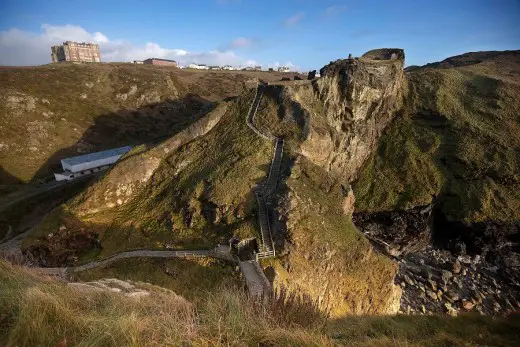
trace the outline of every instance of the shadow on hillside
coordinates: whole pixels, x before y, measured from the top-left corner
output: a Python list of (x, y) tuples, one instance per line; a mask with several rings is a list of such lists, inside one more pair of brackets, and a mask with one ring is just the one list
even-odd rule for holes
[[(29, 192), (40, 187), (41, 182), (54, 180), (53, 172), (62, 172), (60, 160), (65, 158), (127, 145), (135, 146), (144, 143), (156, 145), (185, 129), (203, 116), (213, 108), (215, 104), (194, 94), (189, 94), (181, 99), (146, 105), (136, 110), (121, 110), (113, 113), (103, 114), (95, 118), (94, 124), (87, 129), (77, 143), (69, 147), (61, 149), (52, 154), (34, 175), (29, 185), (24, 184), (16, 177), (8, 173), (4, 168), (0, 166), (0, 196), (6, 196), (11, 193), (17, 194), (26, 188)], [(95, 177), (71, 184), (67, 184), (61, 188), (57, 189), (22, 200), (0, 214), (2, 220), (15, 228), (17, 234), (35, 223), (29, 221), (36, 221), (55, 207), (71, 198), (98, 179)]]
[(367, 346), (463, 346), (468, 344), (475, 345), (515, 345), (519, 340), (520, 315), (512, 314), (506, 317), (493, 317), (481, 315), (475, 312), (465, 313), (455, 317), (445, 315), (421, 315), (417, 314), (407, 315), (349, 315), (328, 321), (328, 334), (338, 344), (344, 344), (351, 345), (354, 340), (354, 345)]
[(107, 258), (121, 252), (136, 250), (210, 250), (218, 244), (225, 244), (232, 235), (230, 231), (236, 228), (232, 224), (228, 229), (223, 225), (206, 225), (193, 228), (187, 225), (185, 221), (180, 221), (177, 215), (166, 214), (154, 220), (143, 220), (128, 222), (117, 219), (118, 211), (109, 211), (110, 217), (100, 222), (82, 221), (57, 203), (57, 207), (48, 213), (38, 227), (24, 241), (23, 251), (26, 257), (34, 264), (45, 267), (58, 267), (82, 265), (91, 261)]
[(12, 175), (8, 172), (6, 171), (2, 165), (0, 165), (0, 196), (11, 193), (21, 187), (23, 184), (18, 178)]
[(116, 112), (100, 115), (95, 118), (94, 124), (87, 129), (77, 143), (69, 147), (61, 149), (50, 156), (34, 175), (31, 182), (33, 183), (44, 177), (52, 176), (53, 172), (62, 172), (60, 160), (65, 158), (94, 152), (128, 145), (135, 146), (144, 143), (150, 143), (157, 144), (183, 130), (201, 118), (214, 107), (214, 103), (193, 94), (189, 94), (180, 99), (146, 105), (136, 110), (121, 110)]

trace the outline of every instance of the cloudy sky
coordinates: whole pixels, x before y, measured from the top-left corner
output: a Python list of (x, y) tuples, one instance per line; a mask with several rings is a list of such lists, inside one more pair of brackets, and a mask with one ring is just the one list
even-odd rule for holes
[(153, 57), (174, 59), (183, 64), (194, 63), (268, 66), (291, 65), (303, 70), (318, 69), (329, 61), (344, 57), (351, 53), (357, 56), (372, 48), (385, 47), (397, 47), (406, 49), (407, 65), (420, 65), (469, 51), (520, 49), (520, 0), (461, 0), (415, 1), (283, 0), (193, 0), (189, 2), (172, 0), (81, 1), (35, 0), (2, 0), (0, 4), (0, 65), (34, 65), (50, 63), (50, 46), (67, 40), (100, 43), (103, 61), (132, 61)]

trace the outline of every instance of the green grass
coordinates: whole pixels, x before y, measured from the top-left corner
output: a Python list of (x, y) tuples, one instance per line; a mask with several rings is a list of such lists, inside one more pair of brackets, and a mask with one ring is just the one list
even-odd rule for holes
[(83, 281), (91, 281), (106, 278), (117, 278), (123, 280), (128, 280), (151, 283), (158, 286), (169, 289), (191, 301), (203, 300), (209, 292), (213, 292), (223, 287), (238, 287), (242, 284), (237, 273), (231, 265), (222, 261), (210, 258), (190, 259), (175, 258), (170, 260), (147, 258), (137, 258), (120, 261), (107, 267), (94, 269), (74, 274), (77, 279)]
[[(365, 165), (354, 188), (357, 201), (357, 211), (379, 211), (409, 208), (430, 203), (433, 196), (437, 196), (448, 219), (469, 223), (489, 220), (514, 221), (520, 219), (520, 155), (520, 141), (517, 135), (520, 131), (520, 122), (517, 111), (520, 107), (520, 84), (512, 82), (506, 68), (485, 63), (466, 67), (447, 69), (431, 69), (415, 71), (408, 74), (409, 86), (408, 104), (405, 114), (391, 124), (380, 141), (378, 150)], [(511, 65), (517, 75), (520, 68)]]
[[(78, 224), (97, 233), (101, 244), (100, 257), (105, 257), (128, 249), (143, 248), (208, 249), (234, 235), (244, 238), (257, 235), (256, 223), (251, 223), (251, 212), (257, 206), (251, 189), (267, 175), (274, 144), (257, 136), (245, 123), (245, 118), (254, 94), (250, 91), (231, 104), (216, 126), (205, 135), (187, 143), (162, 160), (151, 179), (133, 193), (131, 200), (125, 205), (112, 209), (104, 208), (104, 194), (110, 187), (104, 185), (102, 180), (77, 198), (63, 206), (61, 212), (56, 212), (46, 218), (42, 225), (24, 245), (26, 248), (61, 225)], [(93, 196), (93, 205), (100, 211), (90, 214), (81, 214), (84, 205)], [(147, 148), (138, 148), (131, 156), (148, 156)], [(120, 180), (125, 180), (128, 172), (123, 172)], [(186, 223), (186, 215), (190, 216), (191, 224)], [(91, 260), (92, 252), (88, 257), (79, 261)]]

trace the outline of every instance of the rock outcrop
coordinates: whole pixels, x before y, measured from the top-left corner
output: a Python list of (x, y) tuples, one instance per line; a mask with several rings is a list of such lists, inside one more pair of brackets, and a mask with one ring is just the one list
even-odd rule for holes
[(310, 81), (295, 81), (268, 86), (256, 120), (258, 126), (274, 136), (285, 138), (295, 160), (290, 169), (285, 195), (282, 199), (279, 211), (286, 235), (284, 255), (272, 270), (275, 286), (285, 287), (308, 296), (330, 311), (332, 315), (379, 313), (396, 313), (399, 308), (401, 292), (393, 283), (397, 268), (387, 257), (373, 250), (367, 239), (356, 228), (350, 219), (354, 208), (354, 194), (349, 187), (349, 183), (376, 148), (383, 130), (401, 111), (405, 92), (404, 65), (404, 53), (400, 50), (371, 51), (362, 58), (339, 60), (321, 68), (321, 78)]
[[(313, 83), (316, 98), (322, 103), (323, 107), (324, 124), (311, 122), (309, 137), (301, 146), (301, 152), (312, 161), (336, 175), (340, 175), (349, 180), (355, 177), (356, 173), (376, 147), (382, 132), (397, 114), (402, 106), (405, 89), (404, 67), (404, 54), (402, 50), (391, 50), (398, 56), (394, 59), (382, 60), (387, 55), (379, 55), (369, 52), (358, 59), (339, 60), (324, 67), (321, 71), (321, 78)], [(377, 56), (380, 60), (372, 60)]]
[(431, 215), (432, 205), (422, 206), (406, 211), (390, 211), (374, 213), (357, 213), (353, 216), (353, 220), (357, 227), (369, 238), (375, 241), (385, 253), (391, 256), (398, 256), (417, 251), (421, 251), (431, 244)]

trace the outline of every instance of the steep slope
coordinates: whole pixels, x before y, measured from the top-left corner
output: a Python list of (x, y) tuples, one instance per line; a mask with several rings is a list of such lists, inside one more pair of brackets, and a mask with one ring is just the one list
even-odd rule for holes
[(349, 183), (376, 146), (384, 128), (398, 115), (404, 93), (403, 50), (393, 49), (398, 59), (390, 59), (382, 55), (380, 51), (372, 51), (360, 58), (335, 61), (322, 69), (322, 78), (312, 81), (300, 81), (281, 83), (269, 86), (257, 117), (259, 126), (275, 136), (285, 137), (288, 148), (286, 168), (286, 188), (282, 195), (279, 212), (283, 226), (279, 235), (275, 235), (279, 244), (285, 244), (284, 252), (279, 261), (269, 263), (270, 271), (276, 285), (304, 293), (319, 301), (321, 307), (327, 307), (333, 315), (391, 312), (395, 312), (399, 306), (400, 290), (392, 284), (397, 269), (387, 258), (374, 252), (366, 239), (357, 231), (350, 218), (353, 206), (352, 194), (349, 190)]
[[(517, 136), (520, 132), (520, 120), (518, 116), (520, 88), (520, 52), (500, 54), (492, 54), (492, 58), (442, 69), (432, 69), (430, 64), (424, 68), (408, 73), (410, 92), (406, 114), (392, 125), (382, 139), (377, 152), (365, 167), (355, 188), (358, 211), (372, 212), (411, 208), (429, 204), (434, 200), (439, 211), (448, 221), (461, 222), (467, 225), (482, 222), (514, 222), (520, 220), (520, 175), (520, 140)], [(446, 61), (458, 61), (454, 57)]]
[[(101, 180), (75, 199), (49, 215), (30, 240), (26, 240), (25, 246), (37, 257), (45, 257), (45, 264), (54, 264), (68, 260), (76, 254), (92, 248), (92, 244), (84, 249), (68, 248), (69, 254), (52, 254), (52, 243), (66, 242), (59, 239), (84, 230), (99, 239), (99, 247), (86, 256), (107, 256), (122, 250), (142, 247), (183, 249), (190, 248), (211, 248), (218, 242), (225, 242), (233, 234), (243, 237), (255, 236), (256, 226), (252, 223), (251, 210), (254, 205), (253, 186), (266, 174), (272, 145), (261, 140), (246, 126), (245, 117), (253, 96), (251, 91), (230, 104), (223, 102), (203, 118), (178, 134), (158, 145), (147, 148), (143, 146), (137, 148), (116, 166)], [(61, 225), (63, 232), (53, 234)]]
[[(268, 272), (276, 285), (309, 297), (336, 316), (352, 313), (396, 312), (399, 301), (399, 290), (392, 284), (397, 267), (389, 260), (376, 252), (351, 223), (352, 201), (347, 184), (374, 148), (383, 129), (398, 113), (403, 93), (403, 55), (401, 50), (394, 50), (400, 54), (399, 59), (389, 60), (364, 57), (350, 60), (341, 60), (326, 67), (323, 79), (313, 81), (294, 81), (267, 86), (254, 122), (260, 131), (285, 138), (287, 145), (284, 150), (280, 188), (272, 202), (280, 204), (273, 232), (281, 259), (273, 262)], [(52, 265), (85, 261), (93, 257), (105, 257), (122, 250), (134, 248), (209, 248), (234, 236), (243, 238), (260, 236), (255, 216), (257, 210), (253, 188), (267, 177), (274, 144), (258, 135), (247, 126), (246, 117), (253, 100), (253, 91), (248, 91), (233, 101), (219, 103), (212, 112), (161, 144), (138, 147), (88, 190), (49, 215), (36, 232), (24, 244), (25, 249), (43, 264)], [(319, 138), (329, 145), (320, 149), (314, 145)]]
[[(407, 72), (409, 91), (404, 115), (391, 124), (381, 140), (377, 150), (364, 167), (354, 187), (356, 198), (355, 222), (362, 230), (381, 242), (389, 253), (395, 256), (402, 256), (400, 281), (406, 286), (405, 296), (413, 309), (419, 310), (423, 303), (429, 310), (445, 312), (445, 297), (433, 300), (426, 298), (418, 303), (419, 288), (405, 278), (428, 282), (433, 274), (443, 293), (472, 302), (466, 306), (487, 313), (506, 312), (514, 308), (519, 299), (520, 271), (520, 128), (520, 51), (469, 53)], [(461, 310), (463, 304), (458, 299), (447, 304)], [(476, 300), (479, 293), (489, 293)], [(440, 249), (431, 249), (431, 242)], [(454, 278), (445, 277), (453, 271)]]

